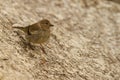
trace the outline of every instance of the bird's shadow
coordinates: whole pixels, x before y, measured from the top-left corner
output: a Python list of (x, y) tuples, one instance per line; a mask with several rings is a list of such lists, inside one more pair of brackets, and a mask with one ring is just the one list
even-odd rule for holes
[[(21, 42), (20, 40), (21, 45), (20, 43), (21, 47), (23, 47), (24, 50), (35, 50), (39, 47), (38, 46), (32, 44), (26, 40), (24, 40), (26, 39), (21, 36)], [(47, 53), (42, 45), (40, 45), (39, 48), (41, 49), (43, 53), (47, 54)]]
[(22, 36), (18, 36), (20, 37), (20, 42), (19, 42), (21, 47), (25, 50), (29, 50), (27, 49), (31, 50), (35, 50), (35, 46), (33, 45), (29, 42)]
[(18, 32), (14, 31), (19, 37), (20, 41), (17, 43), (20, 44), (20, 45), (25, 51), (29, 49), (30, 50), (35, 50), (35, 46), (31, 44), (31, 43), (27, 41), (25, 37), (27, 35), (23, 36)]
[(28, 42), (22, 42), (23, 44), (23, 46), (22, 46), (24, 49), (35, 50), (36, 46), (35, 46)]

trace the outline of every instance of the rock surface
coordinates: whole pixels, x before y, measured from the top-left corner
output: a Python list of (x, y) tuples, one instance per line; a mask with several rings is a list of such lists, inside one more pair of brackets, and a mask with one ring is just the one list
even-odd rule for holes
[[(120, 5), (118, 4), (102, 0), (0, 0), (0, 80), (120, 80)], [(34, 49), (31, 49), (26, 43), (24, 38), (24, 34), (18, 30), (12, 29), (13, 25), (26, 26), (34, 23), (44, 18), (49, 19), (55, 26), (51, 30), (52, 35), (50, 39), (47, 43), (43, 45), (45, 50), (48, 53), (46, 54), (43, 53), (38, 45), (34, 45)], [(47, 62), (43, 63), (41, 62), (45, 59)]]

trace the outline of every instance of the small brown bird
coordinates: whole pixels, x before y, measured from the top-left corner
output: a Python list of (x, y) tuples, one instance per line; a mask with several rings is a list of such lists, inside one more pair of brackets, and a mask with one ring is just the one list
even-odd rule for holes
[(50, 27), (54, 26), (46, 19), (44, 19), (34, 24), (30, 25), (26, 27), (12, 27), (15, 28), (22, 30), (26, 35), (26, 39), (30, 42), (28, 43), (40, 44), (41, 46), (42, 51), (45, 53), (46, 53), (43, 47), (42, 48), (42, 43), (46, 42), (49, 38), (50, 36)]
[(30, 25), (26, 27), (13, 27), (21, 30), (23, 31), (23, 32), (27, 34), (26, 37), (29, 42), (37, 44), (41, 44), (45, 42), (49, 39), (50, 35), (50, 27), (54, 26), (46, 19), (44, 19), (42, 20), (37, 23)]

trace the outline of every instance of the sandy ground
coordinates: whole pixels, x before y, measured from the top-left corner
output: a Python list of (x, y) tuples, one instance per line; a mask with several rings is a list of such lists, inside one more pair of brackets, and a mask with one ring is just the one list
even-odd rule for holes
[[(85, 0), (70, 0), (0, 0), (0, 80), (120, 80), (120, 6), (119, 4), (102, 0)], [(22, 26), (24, 27), (34, 23), (44, 18), (49, 19), (55, 26), (51, 30), (51, 36), (48, 42), (44, 43), (44, 48), (47, 54), (43, 53), (38, 45), (34, 45), (34, 51), (27, 45), (24, 37), (25, 35), (21, 31), (11, 28), (15, 25)], [(43, 63), (45, 58), (48, 62)]]

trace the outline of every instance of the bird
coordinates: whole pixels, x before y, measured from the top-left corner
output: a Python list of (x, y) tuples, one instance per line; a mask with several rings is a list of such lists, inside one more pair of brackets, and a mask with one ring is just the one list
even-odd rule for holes
[(46, 53), (42, 45), (44, 43), (49, 40), (51, 33), (50, 28), (54, 26), (55, 25), (51, 24), (49, 20), (45, 19), (41, 20), (35, 23), (25, 27), (12, 27), (18, 29), (22, 31), (27, 35), (25, 36), (28, 42), (28, 43), (39, 44), (41, 45), (41, 48), (44, 53)]
[(26, 27), (14, 27), (12, 28), (16, 28), (22, 31), (26, 34), (26, 39), (31, 43), (37, 44), (41, 44), (45, 42), (49, 39), (50, 35), (50, 31), (51, 33), (50, 28), (55, 25), (51, 24), (49, 20), (45, 19), (44, 19), (38, 22), (33, 24)]

